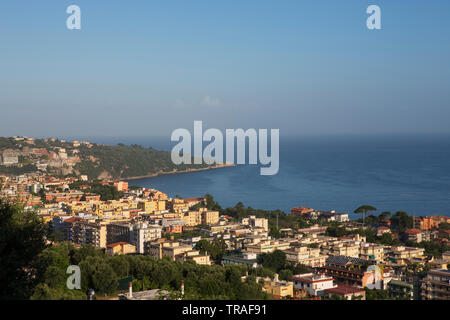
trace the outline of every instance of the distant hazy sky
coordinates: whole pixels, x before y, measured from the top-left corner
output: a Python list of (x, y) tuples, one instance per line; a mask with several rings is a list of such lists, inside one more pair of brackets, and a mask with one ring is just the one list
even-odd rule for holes
[[(303, 1), (229, 0), (137, 1), (49, 0), (45, 1), (3, 0), (0, 5), (0, 135), (59, 136), (96, 136), (169, 135), (174, 128), (192, 128), (194, 120), (203, 120), (205, 127), (228, 128), (279, 128), (282, 134), (375, 133), (450, 132), (450, 1), (444, 0), (313, 0)], [(66, 27), (66, 8), (72, 4), (80, 5), (82, 12), (82, 30), (69, 31)], [(382, 12), (382, 30), (372, 31), (366, 28), (366, 8), (371, 4), (380, 5)]]

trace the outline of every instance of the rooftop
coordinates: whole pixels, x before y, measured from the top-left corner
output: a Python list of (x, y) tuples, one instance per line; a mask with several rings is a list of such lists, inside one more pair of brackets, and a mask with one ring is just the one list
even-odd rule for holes
[(326, 293), (342, 295), (350, 294), (365, 293), (365, 290), (361, 288), (356, 287), (347, 285), (341, 285), (339, 284), (336, 288), (332, 288), (328, 289), (325, 290)]

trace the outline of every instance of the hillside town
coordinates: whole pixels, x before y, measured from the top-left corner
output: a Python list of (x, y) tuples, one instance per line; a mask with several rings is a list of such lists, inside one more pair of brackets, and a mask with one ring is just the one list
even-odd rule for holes
[[(26, 210), (35, 210), (40, 218), (53, 230), (55, 246), (59, 242), (69, 242), (77, 246), (91, 245), (109, 255), (145, 255), (157, 259), (168, 259), (172, 261), (191, 261), (199, 265), (238, 265), (250, 268), (267, 267), (268, 257), (282, 256), (283, 261), (301, 270), (299, 274), (280, 274), (275, 268), (273, 276), (260, 276), (256, 280), (263, 285), (261, 290), (276, 299), (310, 300), (331, 299), (368, 299), (369, 292), (386, 292), (389, 299), (426, 300), (450, 300), (450, 272), (447, 268), (450, 258), (450, 252), (446, 251), (439, 257), (427, 254), (424, 247), (412, 247), (404, 244), (431, 242), (446, 245), (449, 240), (449, 229), (439, 227), (450, 223), (450, 218), (441, 216), (414, 217), (413, 226), (400, 232), (394, 228), (390, 219), (378, 219), (376, 223), (367, 218), (367, 225), (362, 227), (364, 231), (369, 229), (376, 233), (376, 239), (397, 239), (391, 244), (370, 242), (364, 234), (350, 232), (361, 229), (361, 221), (349, 221), (349, 214), (303, 207), (294, 207), (286, 216), (307, 221), (308, 228), (299, 227), (278, 228), (278, 215), (275, 226), (267, 217), (253, 215), (234, 217), (210, 208), (207, 195), (194, 198), (170, 197), (160, 190), (130, 186), (125, 180), (90, 180), (87, 176), (59, 178), (48, 175), (44, 172), (34, 172), (21, 175), (0, 175), (0, 192), (1, 198), (22, 203)], [(215, 256), (198, 243), (221, 241), (225, 247), (223, 255)], [(125, 299), (150, 299), (151, 294), (132, 292), (131, 287), (129, 292), (120, 296)], [(3, 153), (3, 163), (17, 160), (14, 156)], [(347, 231), (345, 235), (330, 235), (336, 229)], [(277, 228), (277, 237), (273, 232), (272, 228)]]

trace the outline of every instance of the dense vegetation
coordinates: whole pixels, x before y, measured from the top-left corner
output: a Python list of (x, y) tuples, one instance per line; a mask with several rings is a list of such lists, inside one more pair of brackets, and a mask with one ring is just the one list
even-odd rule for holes
[[(116, 295), (121, 292), (118, 288), (118, 280), (132, 276), (134, 291), (154, 289), (160, 289), (167, 290), (175, 295), (179, 295), (182, 279), (185, 284), (185, 298), (190, 299), (263, 299), (269, 297), (261, 291), (261, 286), (255, 280), (255, 274), (249, 276), (245, 282), (241, 281), (241, 277), (247, 273), (247, 267), (230, 266), (224, 267), (218, 265), (208, 266), (198, 265), (193, 262), (175, 262), (168, 259), (156, 260), (146, 255), (108, 256), (91, 246), (84, 246), (77, 250), (70, 243), (61, 243), (56, 246), (45, 249), (36, 259), (39, 267), (39, 283), (35, 288), (31, 299), (86, 299), (85, 293), (90, 289), (94, 289), (98, 297)], [(69, 265), (78, 265), (81, 270), (81, 290), (70, 290), (66, 288), (66, 270)]]
[(46, 227), (38, 218), (35, 213), (26, 211), (19, 204), (12, 204), (0, 199), (0, 300), (11, 299), (24, 299), (30, 296), (35, 285), (38, 281), (34, 276), (34, 270), (31, 266), (32, 261), (45, 249), (45, 241)]
[(31, 164), (25, 164), (27, 165), (17, 166), (8, 166), (0, 165), (0, 172), (1, 174), (14, 175), (21, 175), (27, 173), (35, 172), (37, 171), (37, 167), (35, 165)]
[(200, 252), (205, 254), (209, 254), (213, 260), (217, 263), (221, 263), (220, 262), (227, 249), (227, 246), (224, 240), (220, 239), (214, 239), (213, 241), (201, 240), (197, 242), (196, 247)]
[[(100, 145), (95, 145), (91, 148), (83, 146), (79, 148), (82, 162), (78, 164), (74, 168), (82, 174), (85, 174), (92, 178), (96, 178), (105, 171), (109, 173), (114, 178), (120, 178), (140, 176), (156, 174), (162, 172), (170, 172), (176, 170), (181, 171), (193, 168), (204, 168), (208, 166), (204, 164), (200, 165), (186, 165), (182, 164), (178, 165), (173, 164), (170, 152), (156, 150), (152, 148), (147, 148), (137, 145), (128, 146), (121, 144), (116, 146)], [(98, 161), (92, 162), (90, 157), (94, 157)]]

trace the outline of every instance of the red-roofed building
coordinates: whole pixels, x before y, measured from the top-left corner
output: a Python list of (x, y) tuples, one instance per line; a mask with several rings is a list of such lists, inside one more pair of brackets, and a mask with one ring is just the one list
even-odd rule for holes
[(196, 198), (188, 198), (184, 199), (185, 203), (186, 203), (191, 207), (195, 205), (200, 203), (204, 203), (206, 202), (204, 197), (198, 197)]
[(306, 216), (309, 214), (314, 211), (314, 209), (306, 207), (295, 207), (291, 209), (291, 215)]
[(69, 218), (63, 221), (66, 223), (72, 223), (74, 222), (83, 220), (82, 218), (78, 217), (73, 217)]
[(366, 300), (366, 296), (365, 291), (363, 288), (355, 287), (356, 286), (343, 285), (339, 284), (336, 288), (326, 289), (325, 292), (328, 296), (330, 298), (334, 295), (336, 295), (346, 299), (347, 300), (351, 300), (357, 297), (361, 297), (361, 300)]
[(422, 242), (422, 231), (418, 229), (409, 229), (405, 230), (405, 237), (406, 237), (408, 241), (416, 242), (418, 243)]

